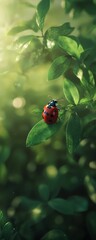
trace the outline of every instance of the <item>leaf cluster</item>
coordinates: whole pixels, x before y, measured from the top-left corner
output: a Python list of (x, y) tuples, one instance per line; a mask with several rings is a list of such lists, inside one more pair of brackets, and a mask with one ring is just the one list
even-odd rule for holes
[[(12, 28), (8, 33), (12, 35), (17, 34), (17, 38), (14, 42), (14, 46), (19, 46), (19, 52), (20, 74), (28, 71), (38, 63), (41, 64), (42, 60), (49, 63), (48, 77), (49, 85), (52, 80), (55, 87), (56, 80), (62, 79), (63, 84), (62, 91), (64, 102), (62, 109), (59, 113), (59, 117), (56, 124), (47, 125), (42, 119), (31, 127), (32, 116), (30, 113), (30, 122), (27, 115), (26, 118), (28, 122), (28, 127), (23, 126), (13, 120), (13, 132), (10, 130), (11, 120), (9, 124), (9, 135), (15, 136), (15, 142), (12, 146), (12, 152), (11, 154), (8, 147), (1, 148), (0, 155), (2, 159), (0, 169), (0, 182), (7, 185), (6, 181), (11, 182), (10, 187), (11, 191), (15, 185), (16, 196), (10, 204), (16, 215), (13, 218), (16, 222), (20, 237), (13, 231), (13, 227), (10, 222), (3, 221), (2, 212), (0, 216), (0, 233), (1, 240), (14, 239), (12, 240), (25, 239), (31, 240), (39, 237), (43, 240), (72, 240), (74, 239), (79, 240), (88, 239), (87, 237), (93, 240), (96, 238), (96, 179), (95, 172), (96, 166), (95, 162), (96, 150), (96, 80), (95, 82), (96, 71), (95, 67), (96, 61), (95, 52), (96, 48), (95, 44), (89, 48), (83, 45), (79, 37), (75, 36), (74, 29), (69, 22), (65, 22), (61, 25), (57, 26), (52, 26), (45, 30), (45, 21), (52, 2), (48, 0), (41, 0), (36, 6), (23, 0), (22, 3), (29, 7), (34, 8), (34, 15), (32, 19)], [(28, 132), (28, 135), (26, 140), (27, 150), (21, 148), (21, 143), (18, 135), (14, 135), (14, 126), (18, 126), (19, 131), (23, 132), (21, 141), (25, 144), (25, 139)], [(72, 8), (77, 11), (77, 0), (65, 1), (65, 9), (68, 13)], [(9, 164), (9, 177), (7, 174), (5, 163), (6, 159), (12, 155), (15, 165)], [(96, 4), (94, 0), (86, 4), (86, 10), (89, 11), (89, 5), (92, 5), (90, 12)], [(87, 1), (78, 1), (78, 9), (80, 10), (82, 5)], [(62, 131), (62, 139), (59, 140), (58, 133)], [(57, 144), (53, 137), (54, 134), (57, 135)], [(20, 117), (21, 122), (23, 121), (22, 110)], [(17, 146), (15, 154), (14, 151), (14, 145)], [(11, 118), (13, 113), (10, 109)], [(34, 110), (38, 112), (37, 106)], [(51, 144), (48, 145), (48, 138)], [(31, 98), (29, 95), (29, 103)], [(29, 132), (29, 124), (31, 129)], [(32, 158), (32, 163), (29, 162)], [(21, 172), (24, 168), (24, 173)], [(30, 35), (28, 31), (31, 31)], [(35, 148), (29, 148), (35, 146)]]

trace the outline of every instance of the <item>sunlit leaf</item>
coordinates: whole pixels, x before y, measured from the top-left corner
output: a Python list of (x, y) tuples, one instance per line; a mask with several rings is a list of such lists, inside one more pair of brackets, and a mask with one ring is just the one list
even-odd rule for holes
[(63, 231), (55, 229), (52, 230), (46, 233), (43, 237), (43, 238), (40, 239), (42, 240), (68, 240), (67, 236), (64, 232), (63, 234)]
[(20, 25), (14, 27), (9, 30), (8, 34), (10, 35), (14, 35), (23, 31), (30, 30), (34, 30), (32, 31), (37, 32), (39, 30), (38, 26), (36, 22), (36, 14), (34, 14), (32, 19), (27, 21), (25, 21)]
[(87, 70), (88, 69), (84, 67), (82, 68), (77, 64), (79, 63), (75, 63), (74, 68), (73, 66), (73, 71), (74, 73), (79, 79), (83, 86), (89, 90), (91, 94), (91, 88), (93, 93), (94, 93), (93, 90), (94, 85), (95, 87), (95, 83), (94, 76), (92, 72), (93, 71)]
[(31, 29), (35, 32), (38, 32), (39, 30), (39, 28), (37, 22), (37, 16), (38, 15), (34, 14), (32, 20), (29, 22), (30, 24)]
[(50, 41), (51, 40), (57, 40), (59, 36), (64, 36), (65, 34), (65, 36), (70, 34), (74, 29), (75, 28), (71, 27), (69, 22), (67, 22), (59, 26), (56, 26), (55, 28), (55, 26), (48, 28), (45, 33), (44, 36), (45, 44), (49, 38)]
[(76, 149), (79, 143), (80, 139), (81, 132), (81, 128), (79, 116), (75, 113), (73, 114), (72, 114), (68, 121), (66, 129), (66, 142), (69, 153), (73, 153)]
[(95, 85), (95, 81), (94, 76), (92, 72), (93, 71), (88, 70), (89, 77), (89, 81), (90, 85), (94, 87)]
[(10, 35), (14, 35), (23, 31), (28, 30), (28, 28), (25, 24), (25, 26), (21, 25), (23, 26), (17, 26), (12, 28), (8, 33)]
[(77, 105), (79, 101), (79, 94), (78, 90), (73, 82), (68, 79), (64, 78), (64, 84), (63, 91), (66, 98), (68, 102), (72, 104), (76, 104)]
[(75, 41), (77, 40), (72, 39), (74, 38), (64, 36), (60, 36), (58, 39), (58, 43), (60, 47), (70, 55), (71, 55), (77, 58), (80, 58), (80, 56), (83, 50), (82, 46), (79, 44), (78, 46), (78, 42)]
[(49, 70), (48, 75), (48, 80), (52, 80), (57, 78), (63, 74), (67, 71), (70, 65), (70, 59), (68, 59), (68, 58), (64, 56), (59, 56), (61, 57), (56, 58), (53, 62)]
[(27, 137), (26, 144), (28, 147), (39, 144), (39, 143), (43, 142), (47, 139), (49, 138), (59, 130), (62, 125), (61, 121), (58, 121), (58, 122), (54, 124), (50, 124), (50, 125), (45, 123), (42, 119), (41, 121), (38, 122), (30, 131)]
[(20, 37), (14, 42), (21, 45), (22, 46), (27, 43), (31, 41), (33, 40), (31, 39), (35, 39), (37, 38), (32, 35), (25, 35)]
[(50, 7), (50, 0), (46, 0), (45, 2), (45, 0), (41, 0), (37, 6), (37, 22), (40, 29), (43, 30), (44, 22), (46, 15)]

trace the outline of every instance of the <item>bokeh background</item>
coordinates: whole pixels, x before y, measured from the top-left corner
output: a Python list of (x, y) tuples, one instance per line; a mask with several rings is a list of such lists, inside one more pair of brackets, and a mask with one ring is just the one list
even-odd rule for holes
[[(74, 216), (63, 216), (63, 215), (53, 211), (45, 205), (45, 207), (41, 205), (42, 196), (41, 191), (45, 192), (45, 196), (43, 196), (45, 203), (48, 196), (53, 197), (58, 195), (62, 197), (67, 197), (73, 194), (77, 194), (86, 195), (87, 189), (86, 185), (90, 180), (82, 168), (90, 163), (90, 156), (93, 152), (93, 157), (92, 162), (95, 158), (95, 152), (93, 144), (89, 150), (89, 143), (85, 142), (82, 142), (79, 150), (75, 157), (75, 162), (78, 162), (78, 166), (74, 164), (74, 159), (69, 156), (66, 149), (65, 134), (62, 130), (44, 143), (30, 148), (26, 148), (26, 138), (29, 131), (35, 123), (42, 119), (41, 114), (43, 107), (49, 100), (48, 94), (54, 98), (63, 98), (63, 92), (62, 88), (63, 84), (62, 77), (55, 81), (49, 82), (47, 76), (49, 67), (51, 63), (50, 58), (45, 58), (41, 55), (38, 62), (36, 62), (37, 51), (33, 51), (35, 43), (38, 49), (38, 42), (33, 43), (33, 47), (32, 45), (25, 46), (21, 49), (19, 45), (15, 45), (13, 41), (17, 39), (17, 35), (11, 36), (7, 34), (10, 29), (26, 20), (31, 19), (34, 13), (34, 9), (25, 5), (23, 1), (17, 0), (0, 0), (0, 208), (12, 222), (21, 239), (39, 239), (47, 232), (51, 229), (55, 228), (63, 230), (69, 235), (71, 240), (76, 239), (76, 240), (89, 239), (88, 231), (83, 227), (84, 215)], [(86, 11), (86, 2), (85, 0), (82, 8), (77, 7), (74, 12), (74, 7), (69, 12), (65, 12), (64, 1), (51, 1), (51, 6), (45, 21), (45, 30), (51, 26), (57, 26), (69, 21), (71, 26), (75, 27), (74, 34), (80, 37), (82, 44), (90, 46), (96, 39), (96, 31), (94, 31), (95, 17), (94, 12)], [(96, 195), (95, 190), (93, 190), (94, 196), (88, 191), (89, 197), (92, 201), (92, 207), (96, 201)], [(62, 177), (62, 183), (59, 182), (59, 173)], [(31, 51), (31, 65), (28, 61), (30, 54)], [(90, 164), (90, 167), (95, 169), (96, 165)], [(39, 1), (32, 1), (31, 2), (36, 5)], [(85, 41), (86, 37), (89, 41)], [(33, 206), (31, 201), (34, 201)], [(86, 144), (86, 151), (84, 147)]]

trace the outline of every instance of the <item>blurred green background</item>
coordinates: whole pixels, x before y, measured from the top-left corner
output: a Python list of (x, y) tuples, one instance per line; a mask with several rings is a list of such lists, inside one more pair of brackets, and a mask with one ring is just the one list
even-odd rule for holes
[[(10, 28), (21, 23), (25, 20), (29, 20), (34, 15), (34, 9), (26, 6), (23, 1), (17, 0), (0, 0), (0, 208), (12, 222), (21, 239), (40, 239), (45, 233), (54, 228), (65, 231), (69, 236), (69, 240), (96, 239), (89, 236), (87, 226), (85, 228), (85, 213), (73, 216), (64, 216), (46, 206), (46, 201), (51, 198), (57, 196), (66, 198), (73, 194), (80, 194), (89, 198), (92, 206), (91, 210), (96, 210), (96, 186), (91, 180), (89, 174), (91, 169), (93, 178), (95, 174), (96, 165), (95, 160), (96, 152), (95, 145), (89, 141), (82, 142), (78, 151), (74, 159), (66, 152), (65, 134), (62, 130), (55, 136), (48, 140), (43, 144), (30, 148), (26, 148), (26, 138), (29, 131), (35, 123), (42, 119), (40, 112), (38, 115), (38, 110), (42, 111), (43, 107), (49, 100), (48, 94), (55, 98), (63, 98), (63, 93), (62, 89), (63, 83), (62, 78), (48, 83), (47, 78), (48, 70), (51, 62), (46, 57), (45, 61), (41, 55), (37, 64), (36, 61), (36, 53), (32, 50), (33, 46), (28, 46), (21, 48), (14, 45), (14, 40), (17, 36), (10, 36), (7, 34)], [(90, 46), (95, 41), (96, 35), (96, 31), (94, 31), (95, 18), (94, 13), (86, 12), (86, 0), (83, 5), (82, 11), (78, 8), (77, 14), (74, 15), (74, 6), (69, 13), (65, 13), (64, 6), (64, 1), (54, 1), (51, 2), (51, 7), (46, 18), (45, 30), (51, 26), (61, 25), (65, 22), (69, 21), (74, 28), (75, 26), (74, 34), (80, 37), (82, 44)], [(32, 57), (33, 65), (32, 67), (28, 61), (30, 51), (33, 51)], [(40, 1), (30, 1), (35, 5)], [(42, 198), (44, 202), (42, 206)], [(33, 205), (31, 201), (34, 201)]]

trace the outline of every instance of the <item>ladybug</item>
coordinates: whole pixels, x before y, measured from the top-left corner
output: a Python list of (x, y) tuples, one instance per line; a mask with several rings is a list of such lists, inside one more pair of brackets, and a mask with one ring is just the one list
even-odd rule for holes
[(54, 99), (52, 100), (46, 105), (44, 107), (42, 114), (42, 116), (44, 120), (47, 124), (52, 124), (56, 123), (58, 116), (58, 110), (57, 105), (58, 101)]

